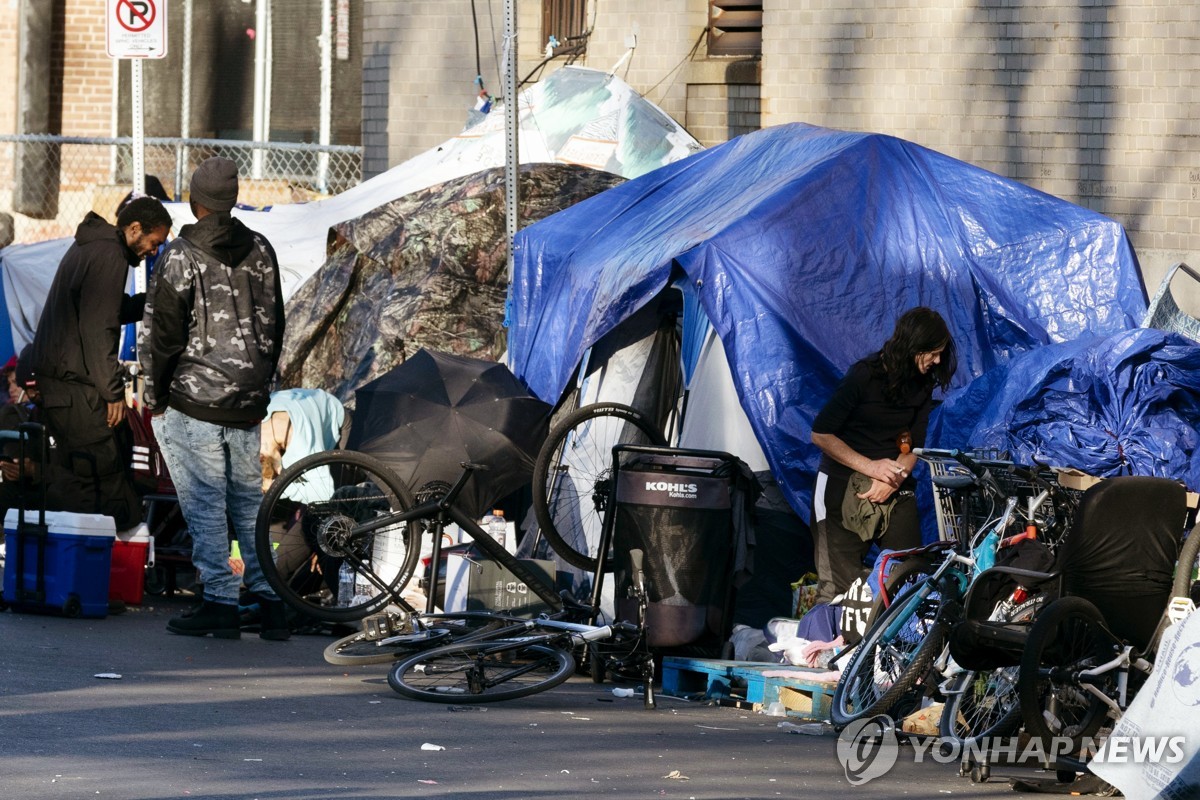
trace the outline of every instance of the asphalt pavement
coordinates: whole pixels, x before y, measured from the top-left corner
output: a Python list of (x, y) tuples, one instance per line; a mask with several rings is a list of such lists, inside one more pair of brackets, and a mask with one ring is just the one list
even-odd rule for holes
[(330, 636), (297, 636), (286, 642), (267, 642), (248, 632), (238, 641), (168, 635), (164, 624), (192, 600), (148, 596), (144, 605), (102, 620), (0, 612), (0, 796), (3, 800), (192, 799), (325, 800), (332, 798), (556, 798), (573, 797), (713, 799), (830, 797), (837, 791), (856, 798), (1014, 797), (1006, 781), (973, 784), (957, 775), (957, 765), (915, 762), (903, 752), (891, 772), (863, 785), (851, 786), (836, 755), (836, 737), (793, 734), (775, 716), (660, 696), (658, 710), (644, 710), (640, 697), (623, 698), (583, 676), (534, 697), (488, 705), (441, 706), (404, 699), (388, 688), (385, 666), (335, 667), (321, 657)]

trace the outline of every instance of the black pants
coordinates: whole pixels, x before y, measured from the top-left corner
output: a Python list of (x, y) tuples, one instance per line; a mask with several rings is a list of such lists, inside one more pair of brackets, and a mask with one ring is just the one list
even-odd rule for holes
[[(918, 547), (922, 541), (919, 516), (915, 497), (906, 494), (898, 499), (891, 513), (887, 527), (874, 541), (863, 541), (858, 534), (843, 527), (841, 509), (849, 479), (818, 473), (818, 492), (824, 477), (824, 491), (814, 504), (816, 561), (819, 583), (817, 602), (828, 602), (847, 590), (854, 581), (864, 573), (864, 559), (874, 543), (883, 549), (902, 549)], [(823, 504), (824, 516), (819, 513)]]
[(57, 443), (56, 452), (57, 467), (46, 470), (46, 478), (54, 483), (53, 495), (65, 499), (66, 511), (101, 514), (113, 517), (118, 531), (138, 525), (142, 518), (141, 501), (134, 488), (115, 429), (107, 427), (106, 404), (93, 386), (38, 376), (38, 387), (41, 393), (42, 417), (48, 431)]

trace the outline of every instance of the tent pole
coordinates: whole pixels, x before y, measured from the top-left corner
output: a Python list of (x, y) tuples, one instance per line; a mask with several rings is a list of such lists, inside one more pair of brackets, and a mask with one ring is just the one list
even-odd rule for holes
[(510, 299), (514, 268), (513, 242), (518, 229), (519, 191), (518, 181), (519, 167), (519, 151), (518, 140), (519, 114), (517, 88), (517, 47), (516, 0), (505, 0), (504, 64), (505, 100), (505, 138), (506, 142), (505, 179), (506, 232), (508, 241), (507, 274), (510, 290), (509, 295)]

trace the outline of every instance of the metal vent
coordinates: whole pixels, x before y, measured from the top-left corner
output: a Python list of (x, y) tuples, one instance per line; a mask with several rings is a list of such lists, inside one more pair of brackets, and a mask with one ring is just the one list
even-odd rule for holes
[(762, 49), (763, 3), (743, 0), (710, 0), (708, 51), (709, 55), (761, 55)]

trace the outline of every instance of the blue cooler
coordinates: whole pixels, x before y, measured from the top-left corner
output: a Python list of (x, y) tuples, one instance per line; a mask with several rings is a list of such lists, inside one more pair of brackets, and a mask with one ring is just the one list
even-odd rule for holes
[(69, 617), (106, 617), (109, 609), (109, 584), (115, 528), (113, 518), (101, 515), (46, 511), (43, 524), (40, 512), (25, 510), (22, 518), (20, 510), (13, 509), (5, 516), (6, 554), (2, 600), (16, 611), (60, 613)]

